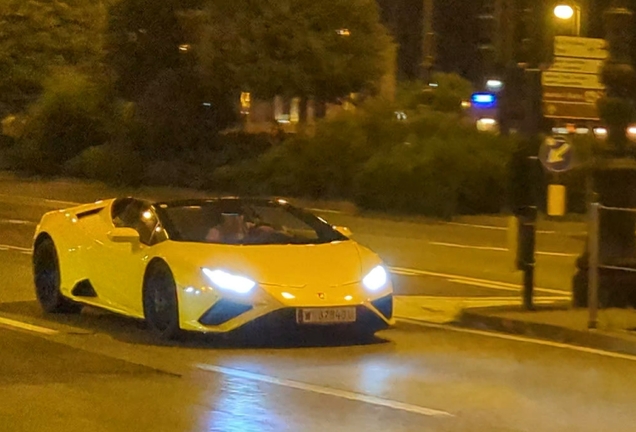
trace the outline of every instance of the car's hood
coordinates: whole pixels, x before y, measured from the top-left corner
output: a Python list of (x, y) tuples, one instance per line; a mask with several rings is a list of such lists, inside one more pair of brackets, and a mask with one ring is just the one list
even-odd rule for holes
[[(189, 265), (214, 269), (221, 269), (236, 274), (244, 275), (262, 284), (298, 287), (314, 286), (318, 284), (322, 286), (338, 286), (360, 281), (363, 277), (362, 272), (370, 270), (367, 266), (379, 264), (379, 260), (374, 254), (360, 247), (353, 241), (344, 241), (317, 245), (291, 245), (237, 246), (210, 244), (170, 242), (169, 254), (181, 261), (187, 260)], [(365, 266), (366, 261), (372, 262)]]

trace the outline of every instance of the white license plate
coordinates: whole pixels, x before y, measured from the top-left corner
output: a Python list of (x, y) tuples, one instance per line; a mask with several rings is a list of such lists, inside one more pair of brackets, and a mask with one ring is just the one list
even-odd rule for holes
[(322, 324), (345, 323), (351, 323), (356, 321), (356, 307), (342, 307), (340, 308), (317, 308), (297, 309), (296, 320), (297, 318), (297, 323), (304, 324)]

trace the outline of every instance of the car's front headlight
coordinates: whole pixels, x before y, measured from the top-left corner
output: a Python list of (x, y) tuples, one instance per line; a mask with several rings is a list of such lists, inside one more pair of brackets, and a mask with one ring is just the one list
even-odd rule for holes
[(382, 288), (387, 284), (388, 280), (388, 276), (387, 272), (383, 266), (375, 266), (362, 280), (364, 287), (371, 291), (376, 291)]
[(202, 271), (215, 287), (241, 294), (247, 294), (256, 286), (256, 282), (244, 276), (234, 275), (220, 269), (212, 270), (203, 267)]

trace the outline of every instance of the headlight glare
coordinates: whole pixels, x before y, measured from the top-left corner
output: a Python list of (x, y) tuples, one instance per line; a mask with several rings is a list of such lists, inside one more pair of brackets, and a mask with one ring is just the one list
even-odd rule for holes
[(383, 266), (375, 266), (362, 280), (364, 287), (371, 291), (376, 291), (384, 287), (388, 281), (388, 276), (387, 272)]
[(220, 269), (212, 270), (203, 267), (202, 271), (211, 282), (218, 288), (235, 292), (241, 294), (247, 294), (256, 286), (256, 282), (244, 276), (234, 275)]

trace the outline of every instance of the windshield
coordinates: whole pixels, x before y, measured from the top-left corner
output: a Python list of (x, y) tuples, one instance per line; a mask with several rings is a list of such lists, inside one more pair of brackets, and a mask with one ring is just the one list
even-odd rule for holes
[(202, 202), (194, 205), (160, 205), (161, 218), (171, 240), (187, 242), (248, 245), (299, 244), (319, 244), (348, 239), (330, 226), (330, 225), (313, 215), (288, 205), (283, 205), (272, 202), (259, 202), (255, 203), (236, 200)]

